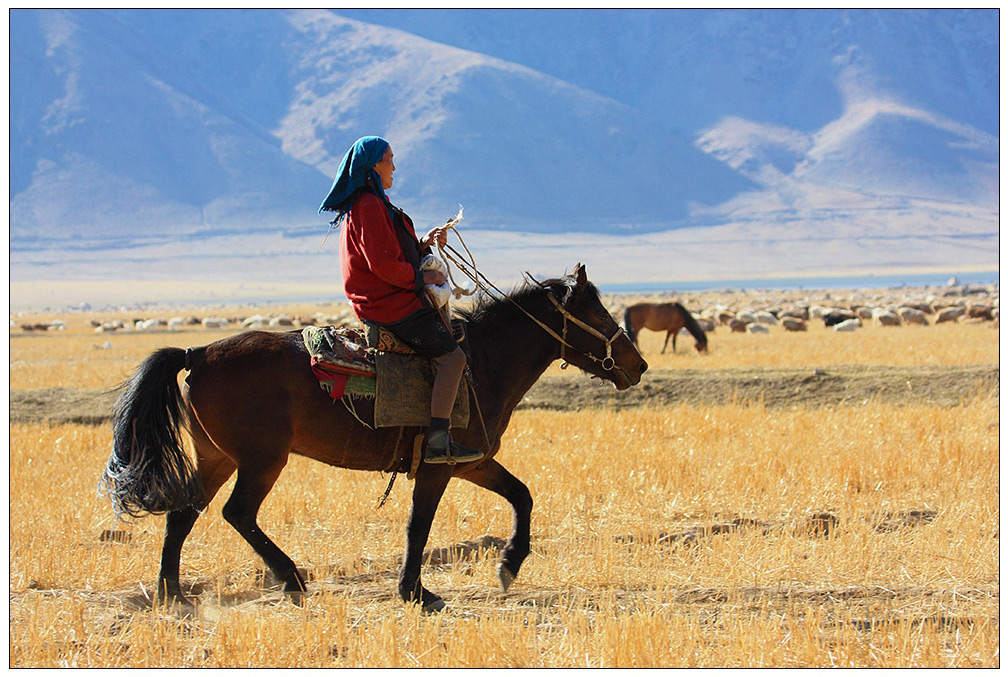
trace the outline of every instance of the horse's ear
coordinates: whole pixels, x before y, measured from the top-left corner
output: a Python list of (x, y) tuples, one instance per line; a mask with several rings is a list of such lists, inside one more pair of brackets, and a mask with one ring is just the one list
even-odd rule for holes
[(573, 273), (576, 283), (576, 288), (580, 290), (586, 286), (588, 281), (585, 268), (581, 263), (577, 263)]

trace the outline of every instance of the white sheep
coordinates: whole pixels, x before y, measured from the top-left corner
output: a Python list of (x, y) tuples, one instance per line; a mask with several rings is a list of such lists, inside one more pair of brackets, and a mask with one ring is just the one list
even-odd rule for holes
[(897, 312), (904, 324), (916, 324), (928, 326), (928, 322), (925, 313), (919, 309), (911, 307), (905, 306), (898, 309)]
[(899, 315), (885, 308), (878, 307), (873, 310), (872, 314), (873, 326), (898, 326), (902, 323)]

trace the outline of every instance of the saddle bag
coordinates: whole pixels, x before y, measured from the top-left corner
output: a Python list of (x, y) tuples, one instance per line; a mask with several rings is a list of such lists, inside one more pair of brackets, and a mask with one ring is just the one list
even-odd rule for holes
[[(335, 400), (341, 400), (356, 418), (369, 427), (426, 427), (430, 425), (430, 406), (434, 377), (432, 360), (417, 355), (383, 327), (371, 325), (366, 336), (360, 330), (330, 327), (306, 327), (301, 333), (311, 357), (311, 366), (321, 386)], [(464, 379), (460, 384), (451, 418), (453, 428), (466, 428), (469, 421), (469, 393)], [(452, 329), (457, 339), (465, 337), (464, 324), (460, 321)]]

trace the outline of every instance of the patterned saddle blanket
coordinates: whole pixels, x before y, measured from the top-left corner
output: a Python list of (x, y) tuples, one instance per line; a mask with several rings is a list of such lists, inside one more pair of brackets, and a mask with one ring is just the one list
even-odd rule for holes
[[(335, 400), (340, 400), (363, 423), (373, 428), (406, 426), (427, 427), (430, 423), (430, 403), (434, 377), (432, 360), (418, 356), (388, 331), (376, 326), (369, 327), (367, 336), (358, 329), (308, 326), (301, 333), (311, 358), (311, 367), (322, 388)], [(452, 415), (452, 427), (467, 428), (469, 419), (469, 394), (464, 380), (460, 385)], [(461, 326), (457, 331), (464, 334)]]

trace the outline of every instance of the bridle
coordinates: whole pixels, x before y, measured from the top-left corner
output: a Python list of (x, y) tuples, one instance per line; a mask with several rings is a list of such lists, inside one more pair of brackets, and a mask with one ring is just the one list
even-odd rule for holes
[[(612, 355), (612, 344), (626, 333), (618, 324), (613, 336), (607, 337), (601, 332), (573, 315), (554, 295), (550, 289), (527, 273), (527, 278), (541, 288), (562, 317), (562, 328), (559, 334), (499, 289), (476, 268), (475, 262), (455, 226), (463, 218), (461, 205), (457, 216), (447, 222), (443, 227), (454, 232), (470, 261), (465, 261), (460, 253), (447, 243), (443, 246), (436, 243), (436, 250), (445, 264), (455, 297), (470, 296), (481, 290), (494, 300), (506, 299), (548, 334), (560, 343), (561, 370), (569, 366), (566, 354), (567, 348), (601, 366), (604, 371), (618, 370), (628, 382), (632, 380), (623, 368), (617, 366)], [(603, 342), (605, 346), (606, 356), (600, 359), (595, 355), (579, 350), (567, 341), (568, 322), (572, 323), (587, 333)], [(470, 371), (467, 366), (466, 373), (474, 397), (473, 402), (483, 430), (487, 451), (491, 450), (491, 444)], [(454, 265), (474, 283), (473, 289), (467, 290), (457, 285), (452, 277), (450, 263)], [(393, 472), (388, 485), (378, 504), (379, 508), (383, 506), (390, 493), (397, 474)]]
[[(557, 336), (555, 332), (536, 318), (532, 318), (561, 344), (560, 357), (562, 361), (561, 368), (565, 369), (569, 363), (565, 352), (567, 348), (592, 361), (599, 364), (604, 371), (612, 371), (616, 366), (612, 353), (612, 344), (626, 333), (618, 324), (612, 336), (606, 337), (603, 333), (576, 317), (543, 285), (533, 279), (546, 293), (547, 297), (561, 314), (563, 321), (561, 336)], [(604, 343), (606, 354), (605, 358), (600, 359), (596, 355), (579, 350), (567, 342), (568, 322), (571, 322), (593, 337), (597, 338)]]
[[(600, 331), (573, 315), (566, 307), (545, 285), (526, 273), (527, 278), (540, 287), (560, 314), (562, 319), (562, 328), (559, 335), (555, 330), (528, 311), (488, 280), (476, 267), (472, 256), (455, 227), (462, 217), (461, 207), (459, 214), (445, 224), (445, 228), (455, 233), (468, 257), (468, 261), (456, 250), (446, 243), (443, 247), (438, 243), (435, 247), (446, 265), (456, 298), (465, 295), (473, 295), (478, 288), (492, 298), (506, 299), (540, 327), (548, 334), (560, 343), (561, 368), (565, 369), (569, 364), (567, 357), (568, 349), (600, 366), (605, 371), (619, 370), (629, 381), (629, 375), (621, 368), (617, 366), (612, 355), (612, 344), (625, 334), (624, 329), (617, 324), (616, 331), (608, 337)], [(605, 358), (600, 358), (591, 353), (580, 350), (572, 345), (567, 339), (568, 333), (568, 323), (572, 323), (591, 336), (601, 341), (605, 348)], [(451, 277), (451, 267), (452, 263), (475, 284), (473, 290), (466, 290), (458, 286)]]

